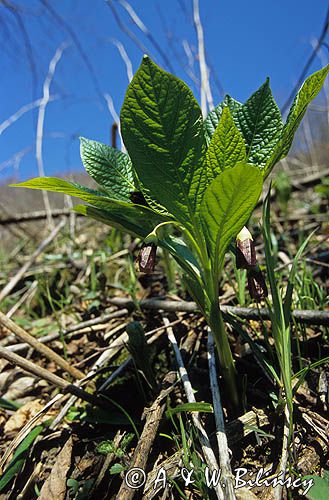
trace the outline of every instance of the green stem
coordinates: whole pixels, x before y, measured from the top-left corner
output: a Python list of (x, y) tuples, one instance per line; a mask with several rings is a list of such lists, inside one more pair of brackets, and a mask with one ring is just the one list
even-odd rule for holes
[(176, 290), (175, 273), (175, 269), (174, 260), (170, 258), (169, 252), (165, 249), (163, 249), (163, 253), (164, 265), (166, 275), (168, 286), (168, 291), (172, 291)]
[(220, 366), (225, 386), (227, 390), (227, 394), (229, 394), (230, 400), (235, 411), (239, 410), (240, 400), (237, 384), (237, 374), (225, 326), (217, 298), (216, 302), (211, 303), (209, 317), (207, 317), (208, 324), (213, 334), (218, 354)]

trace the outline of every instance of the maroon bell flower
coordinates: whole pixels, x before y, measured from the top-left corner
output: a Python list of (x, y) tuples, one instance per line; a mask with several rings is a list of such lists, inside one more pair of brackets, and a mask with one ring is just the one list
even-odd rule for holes
[(248, 283), (248, 288), (251, 298), (259, 302), (268, 296), (268, 291), (264, 277), (261, 270), (257, 267), (253, 269), (249, 269), (247, 273)]
[(248, 229), (244, 227), (237, 236), (236, 241), (236, 263), (237, 269), (250, 269), (256, 266), (257, 262), (254, 242), (252, 237)]
[(139, 268), (140, 272), (145, 272), (143, 273), (149, 274), (153, 272), (154, 271), (156, 256), (156, 252), (157, 248), (156, 244), (152, 243), (143, 243), (142, 247), (141, 247), (139, 255), (137, 259), (138, 265), (139, 263)]

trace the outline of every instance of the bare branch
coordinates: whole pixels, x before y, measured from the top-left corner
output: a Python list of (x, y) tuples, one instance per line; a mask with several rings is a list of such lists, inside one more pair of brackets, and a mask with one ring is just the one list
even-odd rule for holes
[(96, 92), (102, 102), (102, 92), (98, 81), (97, 76), (91, 63), (78, 37), (70, 25), (66, 23), (64, 19), (58, 14), (54, 7), (54, 2), (52, 2), (52, 6), (47, 0), (41, 0), (42, 3), (51, 14), (61, 28), (65, 27), (64, 28), (70, 36), (87, 68), (90, 74), (92, 80), (94, 84)]
[(224, 418), (220, 394), (217, 377), (215, 355), (213, 334), (208, 328), (208, 341), (207, 345), (208, 349), (208, 359), (211, 391), (213, 400), (214, 413), (216, 426), (216, 434), (218, 446), (221, 477), (225, 485), (225, 489), (228, 500), (236, 499), (234, 491), (233, 476), (231, 468), (227, 438), (225, 430)]
[[(48, 73), (43, 85), (43, 96), (39, 108), (37, 124), (36, 145), (36, 157), (39, 176), (45, 176), (42, 153), (43, 133), (45, 113), (47, 104), (49, 103), (50, 95), (50, 86), (58, 63), (62, 55), (63, 51), (67, 48), (68, 44), (65, 42), (60, 45), (56, 51), (50, 63)], [(49, 226), (53, 228), (53, 223), (51, 215), (51, 209), (48, 194), (44, 189), (42, 192), (45, 209), (48, 215), (47, 217)]]
[[(42, 104), (43, 100), (43, 98), (41, 98), (23, 106), (6, 120), (0, 124), (0, 135), (10, 126), (14, 123), (22, 116), (27, 112), (32, 110), (38, 107)], [(48, 103), (58, 98), (57, 96), (53, 96), (49, 95)]]
[(114, 5), (112, 0), (106, 0), (107, 5), (108, 5), (111, 10), (114, 17), (118, 25), (122, 32), (124, 32), (134, 43), (141, 51), (144, 54), (150, 54), (149, 50), (147, 49), (145, 45), (143, 45), (133, 32), (127, 28), (125, 24), (122, 22), (120, 17)]
[(165, 52), (158, 43), (150, 31), (145, 25), (139, 17), (131, 5), (125, 0), (119, 0), (120, 5), (125, 9), (134, 23), (143, 33), (148, 39), (153, 46), (160, 55), (168, 68), (173, 74), (174, 70), (170, 60)]
[(122, 138), (120, 129), (119, 125), (120, 123), (120, 119), (115, 109), (112, 97), (109, 94), (105, 93), (104, 96), (105, 99), (108, 107), (108, 109), (114, 121), (114, 122), (118, 124), (118, 130), (120, 137), (121, 145), (121, 149), (124, 153), (126, 151)]
[(207, 113), (207, 103), (210, 111), (214, 108), (213, 100), (209, 82), (209, 70), (206, 63), (205, 53), (204, 36), (203, 29), (200, 17), (199, 8), (199, 0), (193, 0), (193, 9), (194, 23), (197, 35), (198, 43), (198, 53), (200, 69), (201, 85), (201, 108), (203, 116), (206, 117)]
[(124, 46), (121, 42), (116, 39), (111, 39), (112, 43), (116, 46), (119, 52), (121, 57), (125, 64), (127, 73), (128, 80), (130, 83), (133, 77), (133, 70), (131, 61), (126, 51)]
[[(168, 327), (169, 321), (166, 317), (163, 317), (164, 324), (167, 328), (167, 332), (168, 338), (173, 348), (178, 368), (179, 373), (187, 399), (189, 403), (194, 403), (196, 402), (193, 389), (186, 370), (172, 327)], [(201, 422), (200, 417), (198, 412), (192, 412), (192, 417), (193, 423), (199, 433), (201, 445), (205, 460), (211, 472), (220, 470), (215, 456), (210, 444), (209, 438)], [(214, 488), (214, 490), (218, 499), (223, 500), (225, 499), (220, 482)]]

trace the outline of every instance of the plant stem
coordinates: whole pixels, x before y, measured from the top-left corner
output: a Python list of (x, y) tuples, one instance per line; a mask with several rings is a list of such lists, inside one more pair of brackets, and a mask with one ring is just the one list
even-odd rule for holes
[(173, 259), (171, 259), (168, 250), (164, 249), (163, 248), (163, 253), (164, 265), (168, 286), (168, 290), (172, 292), (176, 289), (175, 276), (175, 264)]
[(240, 403), (239, 392), (237, 386), (237, 375), (233, 358), (225, 326), (217, 299), (216, 301), (211, 304), (209, 316), (206, 318), (209, 326), (213, 334), (219, 358), (220, 366), (226, 388), (233, 406), (234, 410), (238, 410)]

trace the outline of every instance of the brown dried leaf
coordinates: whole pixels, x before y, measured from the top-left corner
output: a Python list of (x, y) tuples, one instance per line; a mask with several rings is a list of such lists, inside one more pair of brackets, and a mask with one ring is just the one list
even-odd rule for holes
[(66, 492), (66, 487), (67, 475), (71, 465), (73, 441), (71, 436), (67, 441), (62, 449), (58, 455), (55, 463), (53, 467), (49, 476), (43, 485), (41, 489), (39, 500), (48, 500), (54, 498), (57, 500), (64, 500)]
[(34, 389), (36, 383), (35, 378), (28, 376), (22, 376), (11, 383), (9, 388), (6, 393), (1, 396), (5, 399), (15, 401), (30, 394)]
[(5, 433), (10, 433), (22, 429), (25, 424), (41, 410), (43, 406), (39, 400), (34, 400), (28, 402), (18, 409), (8, 420), (5, 425), (4, 429)]

